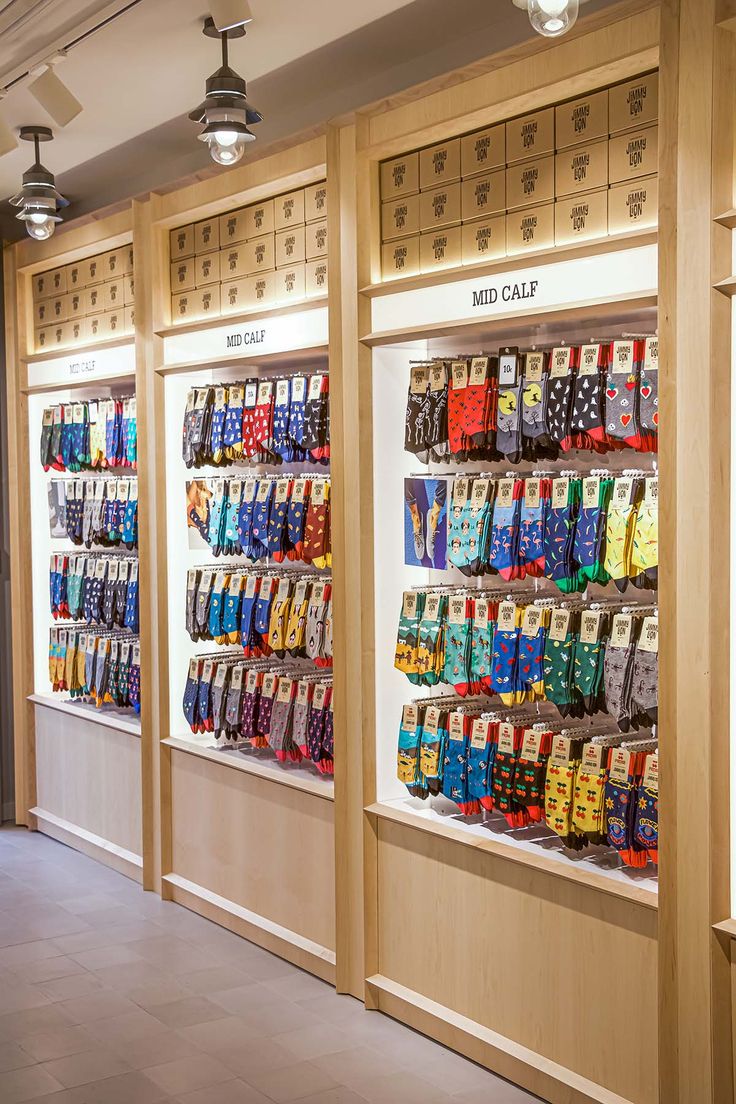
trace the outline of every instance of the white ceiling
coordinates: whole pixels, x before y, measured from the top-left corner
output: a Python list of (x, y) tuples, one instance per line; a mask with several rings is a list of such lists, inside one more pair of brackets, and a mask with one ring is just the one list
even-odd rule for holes
[[(141, 0), (127, 12), (127, 0), (0, 0), (0, 88), (110, 15), (120, 16), (72, 48), (56, 72), (85, 108), (65, 129), (59, 130), (27, 90), (27, 79), (14, 86), (0, 104), (0, 118), (12, 128), (35, 123), (52, 126), (57, 139), (43, 150), (43, 161), (56, 175), (84, 163), (192, 109), (203, 99), (205, 78), (219, 65), (219, 43), (202, 36), (201, 27), (207, 12), (207, 0)], [(254, 19), (246, 37), (231, 44), (231, 65), (250, 82), (408, 5), (412, 0), (370, 0), (370, 4), (340, 0), (249, 0)], [(32, 160), (30, 147), (23, 143), (0, 159), (0, 198), (17, 190), (22, 173)]]

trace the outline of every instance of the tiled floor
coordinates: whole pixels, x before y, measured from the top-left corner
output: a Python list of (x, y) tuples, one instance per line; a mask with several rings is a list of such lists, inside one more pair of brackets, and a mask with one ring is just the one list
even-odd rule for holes
[(0, 1101), (4, 1104), (40, 1099), (55, 1104), (152, 1104), (162, 1101), (197, 1104), (366, 1104), (530, 1104), (535, 1098), (380, 1014), (365, 1011), (362, 1005), (270, 954), (174, 904), (163, 902), (122, 876), (41, 835), (7, 827), (0, 831)]

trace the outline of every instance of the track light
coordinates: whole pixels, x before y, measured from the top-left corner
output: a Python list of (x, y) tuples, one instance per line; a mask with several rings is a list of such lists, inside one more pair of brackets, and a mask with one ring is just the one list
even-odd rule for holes
[(210, 0), (210, 13), (216, 28), (218, 32), (227, 31), (244, 25), (252, 21), (253, 17), (247, 0)]
[(220, 165), (229, 166), (236, 164), (242, 157), (248, 143), (255, 141), (255, 136), (248, 128), (248, 124), (252, 125), (263, 121), (261, 113), (249, 106), (246, 99), (246, 82), (228, 66), (228, 40), (245, 36), (245, 31), (242, 26), (219, 33), (212, 18), (206, 18), (202, 32), (208, 37), (220, 38), (222, 46), (222, 65), (206, 81), (206, 99), (188, 117), (194, 121), (206, 124), (198, 139), (207, 143), (213, 160)]
[(25, 141), (33, 141), (35, 150), (35, 162), (23, 175), (23, 183), (21, 191), (10, 199), (10, 204), (21, 209), (16, 217), (25, 222), (27, 233), (36, 240), (46, 240), (53, 235), (57, 223), (62, 221), (56, 210), (68, 206), (68, 202), (56, 189), (54, 176), (40, 163), (40, 143), (53, 140), (53, 133), (49, 128), (37, 126), (20, 127), (19, 137)]
[(56, 74), (50, 66), (30, 84), (28, 89), (44, 110), (48, 113), (58, 126), (64, 127), (81, 113), (82, 106)]
[(580, 0), (513, 0), (514, 5), (527, 10), (532, 27), (540, 34), (546, 37), (558, 37), (570, 30), (576, 21), (578, 16)]

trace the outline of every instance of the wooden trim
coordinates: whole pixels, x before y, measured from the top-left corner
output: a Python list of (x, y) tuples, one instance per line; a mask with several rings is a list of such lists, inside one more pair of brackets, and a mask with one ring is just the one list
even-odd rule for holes
[(270, 354), (255, 354), (221, 358), (203, 359), (170, 365), (160, 362), (155, 370), (162, 377), (201, 370), (211, 369), (216, 366), (226, 368), (236, 366), (276, 365), (282, 362), (289, 365), (308, 364), (328, 355), (328, 345), (318, 345), (307, 348)]
[(372, 994), (373, 1007), (425, 1034), (509, 1080), (555, 1104), (632, 1104), (624, 1098), (556, 1063), (542, 1055), (468, 1018), (381, 974), (375, 974), (367, 979), (367, 987)]
[(39, 706), (67, 714), (77, 719), (91, 722), (107, 728), (126, 733), (139, 740), (141, 736), (141, 725), (140, 718), (134, 715), (129, 718), (113, 716), (90, 705), (62, 698), (55, 699), (38, 693), (34, 693), (28, 696), (27, 701)]
[(281, 307), (277, 306), (268, 309), (224, 315), (192, 322), (165, 326), (155, 332), (162, 337), (194, 333), (226, 325), (236, 328), (240, 325), (274, 317), (279, 317), (295, 313), (301, 313), (311, 308), (327, 306), (329, 302), (329, 296), (322, 296), (303, 300), (290, 306)]
[(168, 898), (186, 907), (311, 973), (334, 985), (335, 981), (335, 952), (236, 904), (178, 875), (171, 873), (163, 876), (170, 893)]
[(334, 801), (334, 788), (331, 779), (308, 778), (295, 777), (276, 765), (226, 754), (220, 750), (197, 744), (194, 740), (178, 737), (167, 737), (160, 742), (164, 745), (210, 761), (227, 768), (244, 772), (277, 784), (300, 791), (330, 802)]
[(455, 842), (462, 846), (477, 849), (546, 874), (584, 886), (594, 892), (600, 892), (617, 897), (656, 911), (658, 907), (658, 890), (644, 887), (633, 883), (629, 884), (598, 871), (589, 868), (581, 869), (576, 865), (564, 859), (560, 860), (552, 858), (540, 849), (536, 851), (529, 851), (518, 846), (512, 837), (500, 840), (490, 836), (486, 838), (472, 833), (460, 825), (439, 823), (412, 809), (377, 801), (365, 809), (367, 816), (394, 822), (431, 835)]
[[(81, 357), (92, 354), (100, 350), (126, 346), (135, 344), (135, 334), (128, 334), (121, 337), (106, 339), (90, 344), (82, 344), (65, 349), (51, 352), (43, 352), (30, 354), (22, 358), (22, 364), (27, 365), (42, 362), (65, 359), (78, 354)], [(62, 386), (67, 387), (84, 386), (88, 387), (95, 384), (96, 380), (86, 379), (82, 380), (65, 382)], [(49, 389), (43, 385), (37, 390)]]
[(39, 807), (35, 807), (31, 811), (36, 820), (39, 831), (91, 857), (135, 881), (142, 882), (143, 858), (134, 853)]

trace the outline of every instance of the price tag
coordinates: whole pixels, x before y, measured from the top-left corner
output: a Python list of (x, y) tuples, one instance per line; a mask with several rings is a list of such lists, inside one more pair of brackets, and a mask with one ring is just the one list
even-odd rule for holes
[(302, 376), (297, 376), (291, 380), (291, 388), (292, 400), (296, 402), (304, 402), (306, 395), (306, 390), (307, 384), (306, 377)]
[(464, 726), (464, 714), (454, 711), (449, 714), (449, 736), (451, 740), (456, 742), (460, 741), (464, 741), (465, 737)]
[(499, 365), (498, 378), (499, 386), (507, 387), (516, 385), (518, 376), (518, 348), (505, 348), (499, 351), (498, 363)]
[[(417, 592), (408, 591), (403, 594), (402, 616), (408, 619), (412, 619), (416, 616), (417, 610)], [(314, 593), (315, 587), (312, 594), (311, 600), (314, 601)]]
[(433, 364), (430, 368), (430, 392), (440, 392), (447, 387), (447, 374), (444, 362), (441, 362)]
[(133, 647), (133, 651), (132, 662), (133, 666), (140, 666), (140, 643), (136, 642)]
[(242, 387), (238, 385), (235, 385), (228, 388), (228, 404), (231, 409), (236, 409), (243, 406), (244, 391)]
[(122, 644), (121, 653), (121, 661), (123, 664), (127, 664), (129, 660), (130, 656), (130, 644), (126, 642)]
[(582, 759), (582, 768), (586, 773), (595, 775), (600, 773), (603, 765), (603, 758), (605, 749), (604, 745), (592, 743), (587, 743), (584, 748)]
[(58, 643), (60, 647), (65, 649), (67, 645), (67, 630), (59, 629), (58, 632)]
[(593, 509), (598, 507), (600, 500), (600, 477), (594, 476), (590, 476), (583, 479), (583, 509)]
[(227, 393), (225, 387), (217, 387), (215, 390), (215, 410), (220, 412), (226, 409), (227, 403)]
[(44, 427), (52, 425), (54, 422), (54, 408), (47, 408), (43, 410), (42, 423)]
[(511, 601), (505, 601), (500, 604), (498, 610), (497, 625), (498, 631), (513, 632), (516, 627), (516, 621), (517, 607), (515, 602)]
[(126, 560), (121, 560), (118, 566), (118, 582), (127, 582), (129, 573), (129, 562)]
[(429, 380), (429, 367), (415, 366), (411, 368), (410, 379), (410, 393), (416, 395), (422, 395), (426, 394), (427, 387)]
[(479, 509), (489, 501), (491, 482), (488, 478), (477, 478), (473, 481), (472, 492), (472, 505), (475, 509)]
[(524, 499), (527, 509), (538, 509), (541, 503), (541, 479), (534, 477), (525, 479), (524, 494)]
[(536, 762), (539, 758), (540, 754), (542, 733), (532, 729), (526, 729), (524, 732), (520, 758), (528, 762)]
[(214, 497), (219, 498), (223, 498), (225, 490), (225, 480), (221, 478), (214, 479), (213, 490)]
[(63, 409), (63, 422), (66, 424), (71, 424), (73, 421), (73, 406), (70, 404), (64, 404)]
[(490, 721), (482, 718), (475, 718), (472, 723), (470, 744), (473, 749), (482, 750), (487, 746), (490, 727)]
[(196, 589), (197, 579), (197, 573), (196, 569), (189, 569), (187, 573), (187, 591), (193, 591)]
[(500, 722), (498, 730), (498, 742), (497, 740), (498, 751), (504, 754), (511, 755), (515, 754), (515, 737), (513, 724), (509, 722)]
[(561, 734), (557, 734), (553, 738), (550, 760), (554, 764), (568, 766), (571, 756), (571, 739)]
[(469, 384), (472, 386), (478, 386), (482, 387), (488, 379), (489, 367), (489, 357), (472, 357), (470, 365)]
[(626, 782), (628, 779), (631, 760), (631, 754), (627, 749), (621, 748), (612, 748), (611, 762), (609, 774), (611, 781), (620, 782)]
[(327, 480), (321, 479), (315, 479), (312, 483), (310, 495), (310, 500), (313, 505), (317, 506), (321, 506), (325, 504), (327, 497)]
[(467, 388), (469, 377), (469, 369), (468, 362), (464, 360), (452, 361), (451, 370), (453, 390), (462, 390)]
[(658, 337), (654, 336), (646, 339), (645, 346), (645, 352), (643, 369), (645, 373), (652, 373), (658, 371)]
[(550, 379), (565, 378), (570, 372), (571, 358), (571, 346), (553, 348), (551, 355)]
[(297, 687), (297, 702), (301, 705), (307, 705), (309, 700), (309, 691), (310, 683), (305, 680), (300, 680)]
[(631, 340), (627, 341), (613, 341), (612, 364), (612, 375), (632, 374), (634, 362), (634, 342)]
[(541, 383), (543, 379), (544, 365), (544, 361), (545, 357), (543, 352), (528, 352), (525, 357), (524, 379), (525, 383)]
[(426, 710), (423, 723), (423, 734), (434, 736), (438, 735), (439, 724), (441, 717), (440, 707), (429, 705)]
[(278, 504), (282, 504), (288, 501), (290, 480), (287, 478), (279, 478), (276, 483), (275, 502)]
[(115, 480), (107, 480), (105, 484), (105, 497), (110, 501), (116, 500), (117, 490), (117, 484)]
[(630, 643), (632, 634), (633, 622), (632, 616), (627, 614), (618, 614), (614, 617), (611, 635), (611, 646), (622, 648), (626, 648)]
[(273, 698), (275, 692), (277, 687), (278, 677), (275, 673), (266, 673), (263, 678), (262, 695), (267, 698)]
[(644, 505), (650, 508), (656, 508), (658, 505), (658, 476), (647, 477), (645, 481)]
[(465, 596), (451, 596), (449, 600), (448, 619), (449, 623), (455, 625), (464, 624), (467, 619), (467, 600)]
[(229, 480), (228, 487), (228, 496), (231, 503), (240, 501), (242, 494), (242, 480), (238, 479)]
[(598, 375), (599, 370), (600, 348), (600, 344), (588, 344), (581, 347), (580, 364), (578, 372), (579, 376), (593, 376)]
[(243, 576), (239, 574), (233, 574), (230, 579), (228, 592), (231, 596), (235, 596), (239, 595), (242, 587)]
[(215, 676), (214, 685), (218, 687), (223, 687), (225, 684), (227, 672), (227, 667), (223, 662), (217, 667), (217, 671)]
[(488, 600), (483, 598), (476, 598), (474, 602), (473, 621), (480, 628), (487, 628), (489, 623), (489, 607)]
[(195, 406), (196, 394), (196, 388), (190, 388), (188, 392), (187, 397), (185, 409), (185, 414), (187, 414), (194, 410)]
[(453, 485), (452, 497), (453, 505), (461, 507), (465, 505), (468, 501), (469, 481), (466, 477), (455, 478)]
[(541, 624), (542, 612), (541, 608), (534, 605), (530, 605), (525, 608), (522, 624), (521, 632), (524, 637), (535, 637)]
[(571, 611), (561, 608), (554, 608), (552, 612), (549, 633), (549, 640), (560, 642), (565, 640), (568, 634), (570, 625)]
[(84, 490), (85, 486), (84, 481), (80, 479), (74, 482), (74, 498), (80, 501), (84, 499)]
[(233, 668), (231, 676), (231, 688), (237, 690), (242, 690), (242, 681), (244, 669), (242, 666), (237, 666)]
[(258, 481), (254, 478), (249, 478), (245, 480), (243, 490), (243, 501), (246, 503), (251, 503), (255, 497)]
[(95, 481), (91, 479), (84, 481), (84, 490), (86, 498), (93, 498), (95, 493)]
[(188, 675), (189, 680), (196, 680), (198, 677), (198, 661), (196, 657), (190, 659)]
[(256, 499), (257, 503), (264, 503), (268, 501), (271, 485), (271, 480), (263, 479), (258, 482), (258, 489)]
[(511, 478), (503, 478), (498, 480), (497, 484), (496, 499), (496, 508), (511, 508), (513, 505), (513, 496), (515, 479)]
[(647, 755), (645, 761), (645, 766), (643, 778), (643, 784), (645, 788), (658, 792), (658, 753), (654, 752)]
[(319, 399), (322, 391), (323, 375), (314, 375), (309, 378), (308, 400), (315, 400)]
[(627, 508), (631, 503), (633, 484), (633, 478), (621, 477), (615, 480), (613, 496), (613, 505), (618, 508)]
[(116, 582), (118, 578), (119, 562), (113, 558), (109, 563), (108, 568), (107, 578), (109, 582)]
[[(317, 582), (313, 585), (310, 597), (310, 605), (315, 609), (321, 605), (324, 601), (325, 597), (326, 584), (322, 582)], [(412, 594), (415, 600), (414, 607), (414, 613), (416, 613), (416, 606), (417, 592), (406, 592)], [(409, 615), (414, 617), (414, 614)]]
[(277, 701), (283, 704), (289, 703), (291, 701), (293, 685), (293, 679), (281, 677), (276, 698)]
[(289, 379), (278, 380), (276, 387), (276, 406), (282, 407), (289, 404), (290, 394)]
[(428, 595), (426, 599), (422, 617), (423, 622), (435, 622), (439, 619), (439, 615), (441, 600), (441, 596), (435, 593)]
[(641, 651), (654, 653), (658, 652), (658, 618), (655, 616), (646, 616), (643, 621), (637, 647)]
[(252, 380), (247, 383), (244, 390), (244, 406), (248, 409), (253, 409), (257, 405), (258, 385), (256, 380)]
[(259, 406), (269, 404), (271, 401), (273, 393), (273, 382), (269, 380), (261, 380), (258, 387), (257, 403)]
[(567, 507), (569, 498), (569, 490), (570, 480), (566, 477), (553, 479), (552, 492), (552, 509), (562, 509)]
[(581, 615), (581, 622), (580, 639), (581, 643), (591, 645), (597, 643), (600, 637), (600, 632), (602, 620), (602, 611), (598, 611), (584, 610)]
[(203, 410), (207, 403), (208, 389), (196, 389), (195, 410)]
[(130, 419), (135, 419), (137, 415), (137, 401), (135, 395), (129, 399), (129, 415)]

